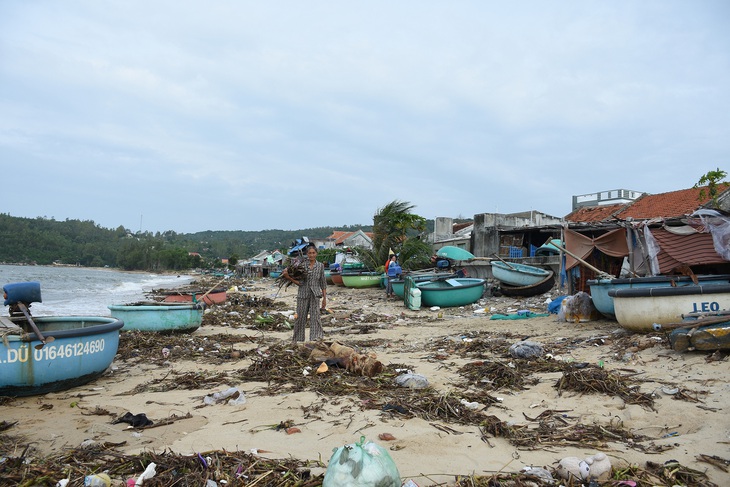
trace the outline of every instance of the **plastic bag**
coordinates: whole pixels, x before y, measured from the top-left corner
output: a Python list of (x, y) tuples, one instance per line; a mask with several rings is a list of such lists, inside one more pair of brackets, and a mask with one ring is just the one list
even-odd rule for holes
[(562, 300), (560, 311), (558, 314), (558, 320), (575, 323), (582, 322), (592, 321), (600, 318), (600, 314), (595, 307), (589, 294), (581, 291), (574, 295), (569, 296)]
[(400, 487), (401, 483), (399, 471), (386, 449), (372, 442), (366, 442), (363, 435), (358, 443), (345, 445), (334, 450), (329, 462), (323, 481), (322, 487)]

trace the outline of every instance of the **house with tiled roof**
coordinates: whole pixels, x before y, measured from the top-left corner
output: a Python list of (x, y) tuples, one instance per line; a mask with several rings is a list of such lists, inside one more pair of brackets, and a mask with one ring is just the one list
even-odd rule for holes
[(634, 201), (621, 203), (578, 207), (565, 217), (566, 225), (563, 231), (563, 239), (566, 250), (578, 257), (567, 255), (565, 269), (572, 272), (574, 290), (587, 290), (586, 280), (595, 278), (596, 274), (590, 267), (594, 267), (614, 276), (624, 275), (631, 276), (682, 273), (709, 274), (730, 272), (730, 184), (719, 184), (717, 198), (711, 199), (708, 187), (691, 188), (657, 194), (643, 194)]
[[(686, 189), (656, 194), (644, 193), (634, 201), (625, 203), (579, 207), (564, 217), (565, 221), (572, 223), (585, 223), (645, 220), (660, 219), (673, 219), (686, 217), (703, 208), (714, 206), (709, 195), (708, 186)], [(730, 184), (719, 184), (718, 209), (730, 212)]]
[(333, 248), (356, 247), (372, 249), (374, 236), (372, 232), (365, 232), (361, 230), (351, 232), (345, 231), (335, 231), (324, 240), (324, 248)]

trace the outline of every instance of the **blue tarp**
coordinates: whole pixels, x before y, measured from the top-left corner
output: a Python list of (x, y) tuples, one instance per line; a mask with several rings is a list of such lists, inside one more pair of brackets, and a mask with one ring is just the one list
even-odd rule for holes
[(289, 250), (288, 255), (293, 256), (291, 255), (296, 255), (300, 253), (300, 251), (309, 245), (309, 243), (302, 243), (302, 244), (294, 246)]

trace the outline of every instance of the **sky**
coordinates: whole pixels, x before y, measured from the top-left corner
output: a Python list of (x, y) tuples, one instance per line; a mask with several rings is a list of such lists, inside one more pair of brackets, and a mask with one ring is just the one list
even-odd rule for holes
[(0, 5), (0, 212), (16, 217), (89, 220), (104, 228), (124, 227), (133, 231), (190, 233), (209, 230), (293, 230), (324, 226), (369, 225), (378, 210), (394, 200), (409, 202), (415, 214), (425, 217), (473, 218), (474, 214), (537, 211), (561, 218), (571, 212), (572, 196), (614, 189), (659, 193), (689, 188), (710, 170), (730, 170), (730, 6), (726, 0), (671, 0), (397, 1), (338, 2), (334, 1), (164, 0), (1, 0)]

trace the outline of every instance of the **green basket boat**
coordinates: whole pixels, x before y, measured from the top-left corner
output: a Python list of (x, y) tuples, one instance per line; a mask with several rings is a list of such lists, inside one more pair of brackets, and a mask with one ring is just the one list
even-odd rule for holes
[(422, 305), (426, 306), (455, 307), (473, 304), (481, 298), (484, 292), (486, 280), (477, 278), (454, 278), (450, 279), (415, 283), (417, 287), (421, 292), (421, 297)]
[(376, 287), (381, 285), (381, 273), (370, 271), (343, 271), (341, 275), (344, 286), (350, 288), (361, 288)]

